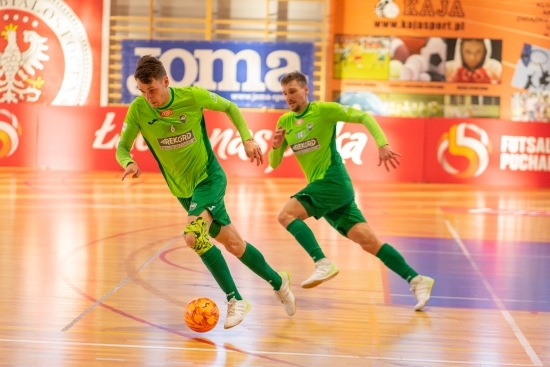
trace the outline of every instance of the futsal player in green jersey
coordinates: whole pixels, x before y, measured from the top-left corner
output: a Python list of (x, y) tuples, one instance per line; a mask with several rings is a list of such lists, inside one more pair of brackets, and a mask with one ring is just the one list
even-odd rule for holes
[(284, 206), (278, 217), (279, 222), (290, 232), (308, 253), (315, 263), (315, 272), (301, 284), (303, 288), (312, 288), (336, 276), (340, 270), (324, 254), (313, 233), (303, 220), (312, 216), (317, 219), (324, 217), (331, 226), (344, 236), (357, 243), (367, 252), (377, 257), (390, 269), (410, 283), (411, 289), (417, 301), (415, 310), (420, 310), (427, 304), (434, 282), (432, 278), (420, 275), (408, 265), (400, 253), (390, 245), (381, 241), (369, 226), (355, 202), (354, 191), (351, 180), (336, 148), (336, 125), (339, 121), (363, 124), (374, 138), (379, 149), (379, 166), (383, 163), (389, 172), (389, 164), (395, 169), (399, 163), (398, 158), (399, 154), (391, 150), (384, 134), (377, 122), (370, 114), (333, 102), (309, 102), (307, 79), (302, 73), (295, 71), (283, 76), (281, 80), (282, 92), (291, 111), (284, 114), (279, 118), (272, 142), (272, 148), (268, 156), (270, 167), (275, 168), (280, 165), (285, 150), (289, 145), (308, 181), (308, 185), (293, 196)]
[(121, 180), (130, 175), (134, 178), (141, 176), (141, 170), (129, 153), (136, 137), (140, 132), (157, 162), (171, 192), (178, 200), (188, 213), (184, 236), (187, 246), (197, 253), (227, 297), (228, 309), (224, 325), (226, 329), (241, 323), (251, 306), (239, 293), (221, 251), (210, 241), (209, 236), (214, 238), (245, 265), (272, 286), (278, 299), (290, 317), (296, 310), (295, 299), (290, 288), (290, 277), (288, 273), (274, 271), (259, 251), (252, 245), (244, 241), (231, 221), (225, 207), (224, 198), (227, 183), (226, 176), (213, 152), (207, 134), (203, 109), (225, 112), (239, 132), (247, 155), (252, 162), (262, 163), (262, 151), (254, 140), (240, 111), (234, 103), (202, 88), (189, 86), (180, 88), (170, 87), (166, 71), (162, 63), (153, 56), (147, 55), (138, 60), (134, 76), (141, 94), (130, 105), (125, 118), (119, 143), (116, 152), (116, 160), (125, 169)]

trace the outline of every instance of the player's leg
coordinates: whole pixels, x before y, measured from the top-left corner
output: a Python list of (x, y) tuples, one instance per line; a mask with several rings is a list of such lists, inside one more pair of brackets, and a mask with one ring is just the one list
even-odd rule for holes
[(276, 298), (282, 303), (287, 315), (292, 316), (296, 310), (296, 305), (295, 298), (290, 288), (290, 277), (288, 273), (283, 271), (277, 273), (267, 262), (261, 252), (251, 244), (243, 240), (234, 225), (230, 223), (216, 228), (218, 223), (214, 221), (214, 226), (210, 231), (211, 236), (224, 245), (228, 252), (239, 258), (240, 261), (257, 275), (271, 284), (274, 290)]
[(331, 214), (331, 220), (327, 219), (331, 225), (337, 229), (342, 234), (361, 246), (363, 250), (377, 257), (391, 270), (410, 283), (411, 289), (417, 300), (415, 310), (419, 310), (425, 306), (429, 299), (434, 280), (426, 276), (421, 276), (409, 265), (401, 254), (393, 247), (387, 243), (383, 243), (374, 232), (357, 207), (354, 200), (349, 205), (336, 211)]
[(225, 292), (228, 303), (228, 310), (224, 326), (225, 329), (238, 325), (243, 319), (250, 308), (250, 304), (242, 298), (231, 275), (229, 268), (221, 252), (217, 247), (213, 245), (208, 236), (208, 228), (212, 218), (208, 211), (204, 211), (200, 216), (188, 216), (187, 225), (184, 232), (184, 238), (188, 247), (197, 253), (220, 287)]
[(338, 268), (326, 258), (312, 231), (304, 221), (310, 216), (309, 212), (315, 213), (315, 206), (310, 196), (304, 195), (296, 195), (287, 202), (281, 211), (278, 217), (279, 223), (289, 231), (294, 236), (297, 241), (311, 257), (315, 264), (315, 269), (312, 275), (300, 284), (304, 288), (312, 288), (322, 283), (331, 279), (338, 274)]

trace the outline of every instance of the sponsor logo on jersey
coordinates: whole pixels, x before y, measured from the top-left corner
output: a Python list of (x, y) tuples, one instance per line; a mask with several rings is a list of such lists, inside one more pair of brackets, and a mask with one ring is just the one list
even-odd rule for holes
[(158, 138), (157, 140), (161, 149), (164, 150), (170, 150), (179, 148), (194, 143), (196, 139), (192, 131), (185, 132), (186, 133), (170, 137)]
[(148, 124), (151, 125), (157, 121), (159, 120), (157, 119), (153, 119), (152, 121), (148, 121)]
[(309, 140), (291, 145), (291, 148), (295, 155), (298, 155), (306, 153), (320, 148), (320, 145), (317, 139), (318, 138), (314, 138)]
[(167, 117), (173, 114), (173, 110), (169, 109), (170, 110), (167, 110), (160, 112), (160, 117), (165, 118), (163, 117)]

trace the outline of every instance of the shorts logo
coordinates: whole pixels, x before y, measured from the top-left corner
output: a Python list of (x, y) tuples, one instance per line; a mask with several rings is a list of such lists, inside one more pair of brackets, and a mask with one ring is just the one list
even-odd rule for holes
[(93, 68), (92, 50), (84, 26), (74, 12), (64, 1), (52, 0), (39, 0), (31, 2), (21, 1), (3, 1), (1, 18), (3, 25), (0, 29), (0, 53), (2, 57), (0, 68), (0, 103), (34, 102), (55, 105), (83, 105), (86, 101), (91, 88)]
[[(0, 109), (0, 159), (11, 156), (16, 150), (19, 144), (19, 138), (22, 134), (22, 129), (20, 125), (16, 116), (10, 112), (4, 109)], [(8, 119), (4, 119), (5, 116)]]
[(189, 210), (191, 211), (193, 210), (197, 207), (197, 203), (193, 202), (190, 204)]
[(158, 138), (157, 140), (161, 149), (164, 150), (170, 150), (179, 148), (194, 143), (196, 139), (192, 131), (185, 132), (186, 133), (170, 137)]
[[(461, 123), (452, 126), (448, 132), (443, 134), (438, 143), (438, 160), (444, 170), (448, 173), (459, 178), (468, 178), (480, 176), (487, 168), (489, 163), (489, 154), (492, 149), (487, 132), (476, 125), (469, 123)], [(460, 160), (468, 162), (466, 167), (460, 167), (456, 168)], [(459, 161), (452, 157), (460, 157)]]
[(317, 139), (318, 138), (314, 138), (309, 140), (291, 145), (291, 148), (295, 155), (298, 155), (306, 153), (320, 148), (320, 145)]

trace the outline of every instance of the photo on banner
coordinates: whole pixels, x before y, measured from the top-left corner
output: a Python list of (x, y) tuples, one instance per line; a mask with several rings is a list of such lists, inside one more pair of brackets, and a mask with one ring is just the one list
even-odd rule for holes
[(388, 104), (388, 116), (397, 117), (444, 117), (444, 95), (418, 94), (395, 94), (393, 93), (388, 95), (387, 106)]
[(550, 91), (550, 50), (536, 45), (528, 44), (524, 44), (521, 53), (518, 57), (515, 70), (512, 81), (512, 86), (518, 88), (531, 91)]
[(380, 37), (349, 35), (335, 35), (333, 51), (333, 76), (337, 79), (356, 79), (379, 80), (387, 80), (389, 76), (389, 37)]
[(454, 39), (450, 38), (446, 39), (447, 47), (447, 60), (445, 64), (445, 81), (453, 83), (473, 83), (500, 84), (502, 77), (502, 40), (497, 40), (486, 38), (460, 38)]
[(512, 121), (525, 122), (542, 122), (546, 123), (550, 122), (550, 91), (527, 91), (529, 92), (514, 93), (512, 96)]
[(359, 110), (371, 113), (372, 115), (383, 116), (388, 116), (388, 96), (385, 94), (379, 94), (367, 91), (334, 91), (333, 101), (345, 105), (347, 105)]
[(445, 63), (447, 55), (447, 45), (444, 39), (439, 37), (403, 37), (392, 37), (390, 43), (390, 80), (434, 82), (439, 82), (444, 81)]
[(470, 95), (445, 95), (444, 100), (444, 117), (455, 118), (499, 118), (500, 114), (500, 97), (496, 96)]

